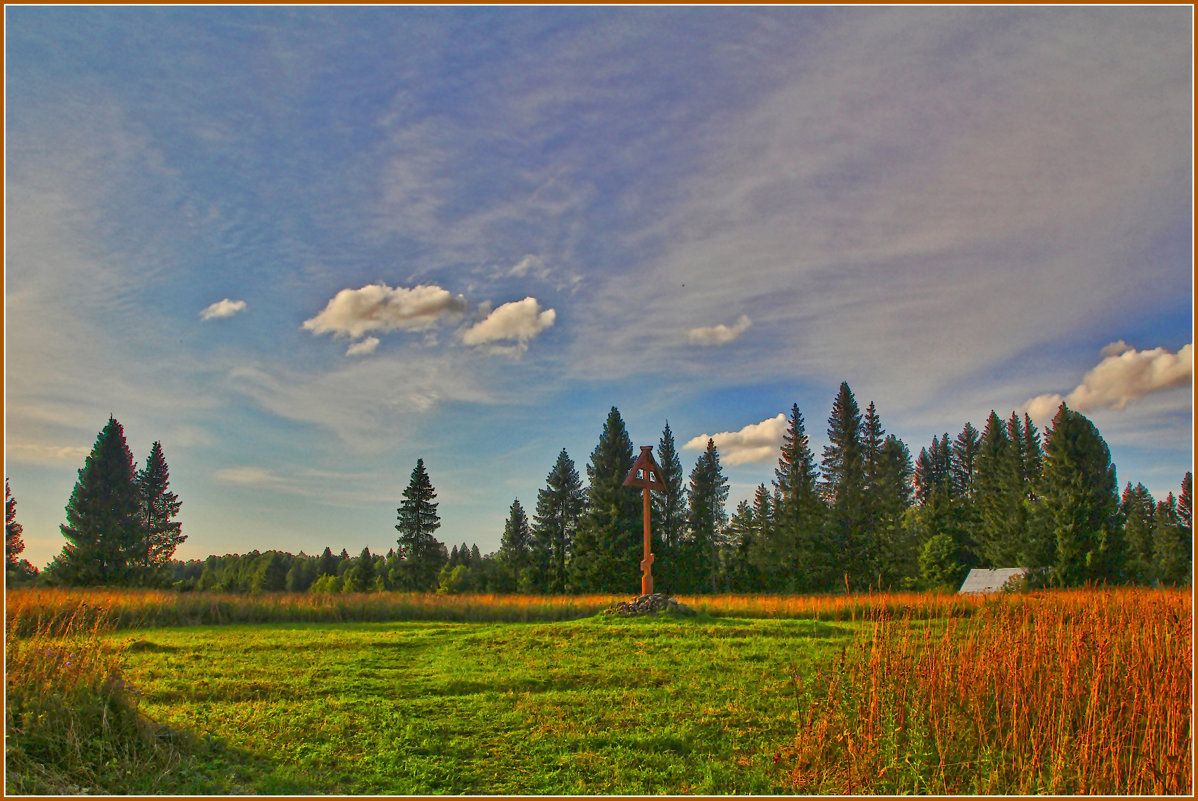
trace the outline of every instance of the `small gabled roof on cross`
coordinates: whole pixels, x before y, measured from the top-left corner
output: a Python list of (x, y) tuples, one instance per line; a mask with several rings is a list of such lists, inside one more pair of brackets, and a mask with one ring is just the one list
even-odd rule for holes
[(665, 488), (661, 470), (652, 457), (652, 446), (641, 446), (641, 453), (634, 463), (623, 483), (624, 486), (641, 487), (653, 490), (664, 490)]

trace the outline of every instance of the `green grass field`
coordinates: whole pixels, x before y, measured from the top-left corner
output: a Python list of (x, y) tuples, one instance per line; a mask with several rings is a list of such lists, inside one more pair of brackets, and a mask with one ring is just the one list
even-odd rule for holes
[(141, 709), (160, 723), (215, 738), (226, 746), (178, 772), (174, 792), (449, 793), (764, 793), (785, 791), (775, 760), (780, 745), (792, 740), (799, 714), (792, 676), (838, 654), (854, 624), (775, 620), (588, 620), (542, 624), (398, 623), (252, 625), (125, 632), (124, 676), (141, 691)]
[(694, 601), (699, 616), (630, 619), (598, 614), (612, 599), (586, 598), (395, 596), (282, 597), (177, 596), (149, 591), (29, 590), (6, 594), (6, 792), (18, 794), (654, 794), (847, 793), (1189, 795), (1192, 791), (1192, 601), (1188, 590), (1084, 589), (964, 598), (927, 595), (794, 598), (721, 596)]

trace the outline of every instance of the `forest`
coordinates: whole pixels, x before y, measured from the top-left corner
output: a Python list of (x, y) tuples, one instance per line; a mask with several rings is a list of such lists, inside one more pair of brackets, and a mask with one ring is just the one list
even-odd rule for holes
[[(967, 422), (960, 434), (937, 436), (915, 456), (900, 439), (886, 434), (874, 402), (861, 410), (848, 384), (842, 382), (827, 421), (827, 442), (817, 464), (798, 404), (792, 408), (773, 479), (728, 513), (729, 485), (713, 440), (686, 475), (668, 421), (655, 450), (665, 489), (652, 493), (653, 574), (658, 591), (679, 594), (755, 593), (805, 594), (867, 591), (955, 589), (972, 567), (1025, 567), (1032, 586), (1068, 587), (1089, 584), (1188, 585), (1192, 577), (1192, 472), (1185, 473), (1177, 495), (1155, 500), (1142, 484), (1119, 486), (1108, 447), (1092, 421), (1062, 403), (1043, 437), (1027, 415), (991, 413), (980, 430)], [(23, 548), (15, 501), (6, 483), (6, 554), (9, 585), (172, 587), (181, 591), (260, 592), (471, 592), (543, 594), (632, 593), (639, 587), (642, 534), (641, 494), (622, 483), (634, 460), (634, 448), (618, 409), (613, 406), (585, 469), (586, 482), (564, 448), (558, 455), (530, 512), (513, 499), (497, 551), (483, 555), (477, 545), (442, 543), (435, 487), (419, 459), (396, 511), (396, 543), (386, 554), (326, 549), (319, 555), (268, 550), (182, 561), (172, 557), (186, 537), (175, 519), (182, 502), (169, 489), (169, 471), (159, 442), (138, 472), (115, 417), (100, 433), (68, 503), (63, 552), (41, 573), (19, 557)]]

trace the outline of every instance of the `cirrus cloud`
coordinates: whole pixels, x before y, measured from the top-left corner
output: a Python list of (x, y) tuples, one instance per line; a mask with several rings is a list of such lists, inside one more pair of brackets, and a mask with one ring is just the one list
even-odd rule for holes
[(776, 417), (770, 418), (758, 423), (748, 425), (736, 432), (722, 432), (711, 435), (703, 434), (693, 438), (682, 446), (687, 450), (704, 450), (709, 439), (713, 441), (720, 452), (724, 462), (730, 465), (736, 465), (767, 462), (778, 456), (787, 426), (786, 415), (779, 413)]
[(1159, 347), (1151, 350), (1139, 351), (1121, 340), (1107, 346), (1102, 350), (1103, 360), (1085, 375), (1080, 385), (1066, 396), (1055, 393), (1045, 394), (1030, 399), (1023, 407), (1036, 422), (1050, 420), (1063, 401), (1075, 411), (1085, 412), (1100, 409), (1123, 410), (1130, 402), (1155, 392), (1184, 385), (1192, 380), (1192, 343), (1184, 345), (1176, 354)]
[(228, 298), (225, 298), (208, 306), (200, 312), (201, 320), (206, 321), (213, 319), (225, 318), (230, 317), (246, 309), (247, 305), (244, 300), (240, 300), (234, 301)]
[(466, 306), (465, 299), (435, 285), (420, 285), (410, 288), (398, 287), (392, 288), (381, 282), (356, 289), (343, 289), (334, 296), (320, 313), (304, 322), (302, 328), (318, 335), (326, 333), (357, 338), (372, 331), (387, 332), (398, 330), (419, 331), (434, 327), (442, 318), (463, 312)]

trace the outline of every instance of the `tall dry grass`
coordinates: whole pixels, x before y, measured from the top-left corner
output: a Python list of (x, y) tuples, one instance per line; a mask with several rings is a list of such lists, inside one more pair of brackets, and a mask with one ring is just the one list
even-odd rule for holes
[(7, 591), (6, 612), (9, 630), (19, 633), (35, 631), (61, 620), (89, 621), (104, 617), (118, 628), (284, 622), (371, 622), (419, 620), (465, 622), (522, 622), (566, 620), (592, 616), (625, 597), (608, 595), (564, 596), (407, 594), (401, 593), (343, 594), (283, 593), (254, 595), (210, 593), (182, 593), (154, 590), (114, 589), (21, 588)]
[(1184, 591), (1121, 589), (990, 596), (971, 617), (927, 621), (876, 614), (837, 663), (817, 677), (794, 677), (794, 688), (804, 720), (794, 744), (778, 756), (795, 791), (824, 793), (1192, 794), (1191, 686), (1192, 682), (1192, 602)]
[(109, 645), (113, 619), (91, 607), (71, 613), (48, 616), (19, 632), (10, 624), (6, 631), (5, 794), (115, 794), (151, 790), (181, 762), (170, 736), (138, 712), (137, 691), (125, 684), (120, 671), (121, 652)]

